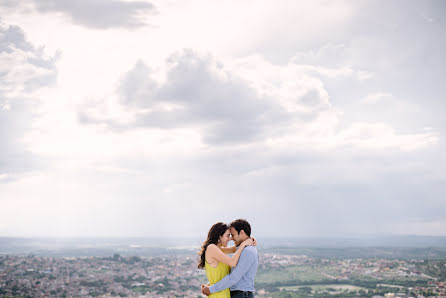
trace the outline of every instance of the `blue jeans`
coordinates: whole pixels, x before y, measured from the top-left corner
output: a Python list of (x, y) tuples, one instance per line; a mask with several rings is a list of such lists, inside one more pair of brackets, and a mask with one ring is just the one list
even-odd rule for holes
[(236, 292), (231, 292), (231, 298), (254, 298), (254, 296), (252, 292), (248, 292), (234, 291)]

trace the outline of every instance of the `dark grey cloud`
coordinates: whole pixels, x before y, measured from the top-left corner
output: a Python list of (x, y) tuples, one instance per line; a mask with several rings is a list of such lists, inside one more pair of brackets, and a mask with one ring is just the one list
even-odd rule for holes
[[(180, 127), (197, 127), (207, 143), (246, 143), (258, 138), (265, 136), (271, 127), (289, 123), (295, 115), (290, 115), (280, 104), (277, 98), (259, 95), (250, 83), (246, 81), (235, 73), (227, 70), (223, 64), (210, 55), (203, 55), (190, 50), (184, 50), (167, 58), (168, 69), (164, 83), (158, 83), (152, 76), (152, 72), (143, 62), (139, 62), (128, 72), (123, 76), (118, 88), (120, 103), (125, 108), (139, 111), (135, 120), (126, 128), (143, 127), (175, 128)], [(296, 99), (301, 105), (307, 105), (309, 109), (313, 109), (315, 104), (323, 101), (317, 98), (323, 96), (319, 92), (310, 90), (302, 100)], [(80, 112), (80, 119), (84, 122), (94, 122), (98, 120), (85, 110)], [(111, 118), (108, 123), (112, 128), (124, 128)]]
[(134, 28), (146, 25), (145, 17), (150, 14), (155, 12), (155, 6), (149, 2), (141, 1), (98, 0), (73, 0), (69, 1), (47, 0), (34, 0), (36, 9), (40, 12), (60, 12), (66, 14), (71, 19), (73, 23), (90, 28), (100, 29), (117, 28)]
[(55, 83), (57, 72), (55, 65), (56, 55), (52, 57), (45, 57), (41, 49), (37, 49), (26, 40), (23, 30), (19, 27), (2, 25), (0, 29), (0, 60), (2, 65), (0, 75), (0, 145), (1, 149), (0, 162), (0, 174), (15, 175), (31, 170), (38, 165), (37, 159), (28, 151), (23, 142), (23, 137), (31, 128), (32, 122), (35, 117), (35, 113), (40, 101), (34, 98), (32, 92), (44, 86), (50, 86)]

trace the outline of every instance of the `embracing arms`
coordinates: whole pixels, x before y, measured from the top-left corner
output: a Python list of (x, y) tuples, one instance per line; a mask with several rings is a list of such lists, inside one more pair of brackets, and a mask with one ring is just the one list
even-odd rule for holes
[[(231, 254), (236, 252), (237, 250), (237, 246), (233, 245), (235, 246), (225, 247), (220, 247), (221, 250), (226, 254)], [(256, 241), (255, 237), (251, 237), (251, 238), (253, 241), (252, 245), (256, 246), (257, 245), (257, 241)]]
[[(224, 263), (232, 267), (236, 266), (239, 260), (242, 250), (248, 245), (252, 245), (254, 241), (250, 238), (241, 243), (239, 249), (235, 251), (234, 255), (231, 257), (227, 255), (226, 255), (224, 251), (214, 244), (212, 244), (207, 247), (206, 254), (206, 259), (209, 259), (208, 264), (209, 263), (211, 263), (209, 261), (216, 261)], [(232, 253), (232, 248), (226, 248), (226, 251), (229, 251), (229, 253)]]
[(248, 284), (248, 289), (253, 291), (255, 271), (257, 270), (257, 266), (253, 267), (258, 260), (257, 252), (250, 249), (245, 249), (242, 257), (236, 267), (232, 269), (230, 274), (226, 275), (225, 277), (215, 284), (211, 286), (202, 284), (201, 289), (203, 294), (209, 295), (209, 294), (217, 292), (233, 286), (239, 282), (243, 276), (251, 274), (252, 280), (252, 284)]

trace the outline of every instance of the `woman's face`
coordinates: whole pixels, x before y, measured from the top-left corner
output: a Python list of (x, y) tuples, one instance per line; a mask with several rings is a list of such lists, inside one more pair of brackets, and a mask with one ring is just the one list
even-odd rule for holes
[(224, 234), (220, 237), (220, 241), (222, 246), (226, 247), (229, 241), (231, 241), (231, 236), (230, 231), (231, 230), (227, 229)]

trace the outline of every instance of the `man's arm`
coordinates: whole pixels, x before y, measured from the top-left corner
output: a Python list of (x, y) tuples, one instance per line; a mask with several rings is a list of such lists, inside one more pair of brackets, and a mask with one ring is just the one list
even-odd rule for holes
[(245, 249), (242, 254), (236, 267), (233, 268), (230, 274), (226, 275), (223, 279), (218, 282), (210, 287), (209, 288), (210, 292), (213, 293), (221, 291), (234, 285), (241, 279), (244, 274), (248, 271), (255, 260), (255, 255), (250, 251)]

